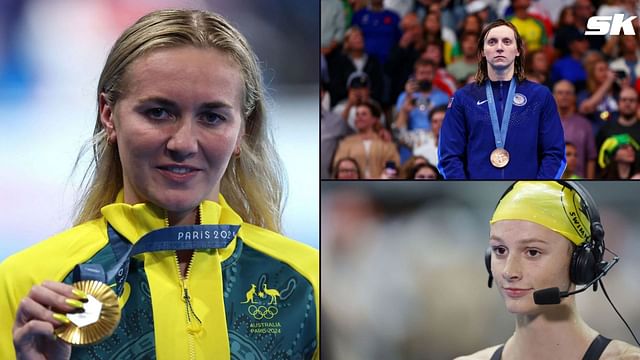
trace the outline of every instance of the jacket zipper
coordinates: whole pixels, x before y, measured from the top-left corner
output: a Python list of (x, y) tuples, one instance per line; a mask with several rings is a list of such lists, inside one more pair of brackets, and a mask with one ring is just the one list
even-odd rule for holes
[[(174, 258), (175, 260), (178, 278), (180, 282), (182, 292), (181, 297), (185, 304), (186, 321), (188, 338), (189, 359), (196, 359), (195, 340), (195, 334), (201, 331), (202, 326), (202, 322), (195, 312), (193, 308), (188, 288), (188, 281), (193, 261), (194, 255), (192, 254), (186, 269), (185, 277), (183, 279), (180, 269), (180, 264), (177, 253), (174, 252)], [(168, 213), (165, 217), (165, 225), (169, 227)], [(196, 223), (200, 223), (199, 218), (201, 208), (199, 208), (198, 218)]]
[(202, 322), (195, 312), (193, 308), (188, 288), (188, 281), (193, 260), (193, 254), (187, 266), (187, 270), (184, 278), (182, 278), (180, 271), (180, 266), (178, 258), (176, 253), (175, 259), (182, 292), (181, 297), (185, 304), (185, 309), (188, 339), (189, 359), (196, 359), (195, 342), (195, 334), (200, 331)]

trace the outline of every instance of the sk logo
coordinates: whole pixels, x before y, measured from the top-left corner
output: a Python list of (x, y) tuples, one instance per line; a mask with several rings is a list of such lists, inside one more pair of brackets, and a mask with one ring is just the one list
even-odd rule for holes
[[(246, 293), (246, 300), (240, 303), (245, 304), (251, 303), (250, 304), (247, 309), (249, 314), (256, 320), (271, 319), (278, 313), (277, 298), (281, 297), (280, 292), (276, 289), (268, 289), (266, 282), (262, 287), (262, 291), (256, 292), (257, 288), (255, 284), (251, 284), (251, 288)], [(256, 294), (260, 299), (256, 300)], [(265, 298), (269, 297), (269, 299)]]

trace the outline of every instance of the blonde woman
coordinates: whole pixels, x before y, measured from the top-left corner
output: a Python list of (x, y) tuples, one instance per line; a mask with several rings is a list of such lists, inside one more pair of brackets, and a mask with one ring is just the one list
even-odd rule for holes
[[(0, 359), (137, 358), (318, 358), (318, 251), (280, 235), (282, 195), (284, 186), (280, 163), (267, 128), (264, 104), (264, 89), (257, 60), (245, 38), (222, 17), (214, 13), (191, 10), (160, 10), (142, 17), (119, 37), (109, 55), (97, 86), (98, 112), (93, 139), (94, 159), (73, 228), (8, 258), (0, 267)], [(112, 334), (98, 343), (73, 348), (60, 334), (68, 327), (79, 326), (69, 319), (87, 309), (93, 298), (69, 284), (97, 276), (116, 292), (122, 318)]]

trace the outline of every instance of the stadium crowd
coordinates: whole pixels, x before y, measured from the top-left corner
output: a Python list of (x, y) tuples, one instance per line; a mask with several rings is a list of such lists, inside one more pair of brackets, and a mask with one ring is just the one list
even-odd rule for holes
[(584, 35), (590, 16), (623, 14), (625, 19), (640, 13), (640, 5), (634, 0), (590, 1), (586, 0), (321, 0), (321, 178), (327, 179), (441, 179), (438, 169), (439, 130), (446, 115), (448, 103), (456, 90), (475, 80), (479, 60), (477, 50), (483, 25), (500, 17), (514, 24), (525, 43), (525, 69), (527, 79), (547, 86), (555, 98), (565, 137), (566, 169), (562, 178), (617, 179), (640, 178), (640, 108), (637, 101), (640, 88), (640, 19), (631, 20), (636, 35)]

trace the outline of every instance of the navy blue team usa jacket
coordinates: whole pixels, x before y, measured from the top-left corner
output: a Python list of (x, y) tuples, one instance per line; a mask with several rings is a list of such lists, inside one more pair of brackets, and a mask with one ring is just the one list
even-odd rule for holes
[[(447, 112), (441, 128), (438, 151), (439, 159), (438, 168), (445, 179), (559, 179), (566, 168), (564, 134), (554, 98), (547, 87), (525, 80), (517, 83), (505, 145), (505, 149), (509, 152), (510, 162), (503, 168), (496, 168), (490, 162), (490, 154), (496, 148), (484, 82), (481, 86), (474, 82), (458, 90), (450, 100)], [(492, 86), (500, 127), (501, 125), (510, 81), (491, 81)]]

